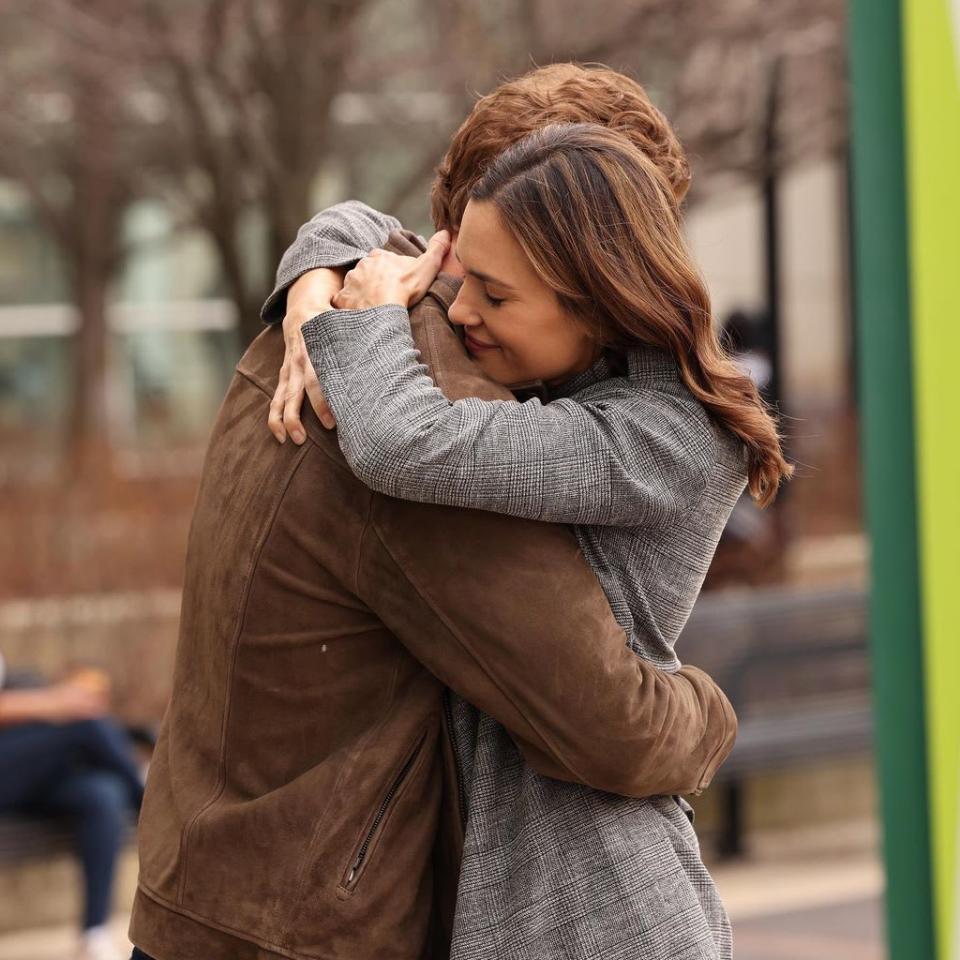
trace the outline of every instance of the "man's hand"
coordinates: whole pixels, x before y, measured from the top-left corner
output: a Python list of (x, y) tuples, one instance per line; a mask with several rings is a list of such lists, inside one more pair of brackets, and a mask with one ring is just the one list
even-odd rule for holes
[(423, 298), (438, 273), (450, 246), (450, 234), (444, 230), (431, 237), (426, 250), (419, 258), (402, 256), (378, 249), (372, 251), (346, 274), (343, 287), (332, 299), (332, 305), (338, 309), (360, 310), (395, 303), (408, 308)]
[(332, 308), (331, 299), (343, 284), (343, 269), (320, 268), (306, 273), (291, 286), (287, 296), (287, 312), (283, 321), (285, 353), (279, 376), (277, 388), (269, 408), (268, 427), (279, 442), (284, 443), (288, 433), (297, 445), (302, 444), (307, 437), (300, 415), (305, 394), (324, 427), (331, 430), (335, 425), (335, 419), (327, 404), (307, 353), (301, 331), (302, 325), (314, 316)]
[(109, 690), (102, 686), (96, 689), (75, 682), (65, 681), (48, 687), (0, 690), (0, 728), (27, 723), (40, 722), (57, 724), (97, 718), (106, 715), (109, 709)]

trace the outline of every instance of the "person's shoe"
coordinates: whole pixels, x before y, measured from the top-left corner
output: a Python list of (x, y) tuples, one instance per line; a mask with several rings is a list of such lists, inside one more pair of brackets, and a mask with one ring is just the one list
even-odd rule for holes
[(104, 925), (90, 928), (83, 931), (75, 960), (125, 960), (126, 955), (120, 951), (108, 927)]

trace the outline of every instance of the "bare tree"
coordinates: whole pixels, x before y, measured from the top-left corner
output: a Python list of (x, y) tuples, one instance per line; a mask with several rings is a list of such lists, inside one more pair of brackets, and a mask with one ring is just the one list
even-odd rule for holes
[(770, 0), (762, 5), (742, 2), (714, 6), (711, 15), (697, 21), (696, 3), (686, 12), (679, 26), (681, 35), (692, 40), (686, 57), (677, 58), (665, 103), (695, 161), (701, 196), (711, 192), (712, 185), (732, 176), (756, 183), (772, 171), (784, 169), (811, 157), (835, 155), (845, 147), (848, 138), (845, 23), (845, 4), (837, 0)]
[[(165, 199), (179, 224), (201, 226), (219, 256), (223, 280), (247, 338), (259, 329), (258, 312), (278, 259), (310, 212), (312, 191), (319, 173), (336, 160), (357, 168), (351, 184), (393, 212), (422, 211), (430, 178), (449, 136), (478, 94), (534, 65), (560, 60), (603, 61), (640, 79), (674, 120), (695, 164), (694, 192), (723, 172), (756, 179), (776, 165), (842, 147), (846, 127), (841, 0), (737, 0), (721, 5), (700, 0), (616, 0), (603, 6), (603, 16), (587, 17), (579, 0), (411, 0), (403, 7), (380, 0), (125, 0), (12, 0), (0, 9), (3, 61), (0, 67), (0, 173), (21, 183), (61, 254), (81, 318), (76, 349), (76, 392), (71, 433), (78, 452), (106, 434), (105, 307), (109, 283), (123, 262), (122, 217), (131, 200), (147, 194)], [(771, 77), (781, 85), (774, 149), (761, 128)], [(390, 152), (389, 175), (362, 172), (364, 160)], [(375, 107), (357, 124), (348, 107), (359, 100)], [(420, 116), (411, 104), (426, 103)]]
[(5, 40), (0, 97), (0, 174), (19, 183), (60, 253), (79, 321), (75, 336), (73, 400), (69, 417), (70, 462), (76, 471), (90, 473), (104, 467), (107, 434), (106, 307), (108, 288), (124, 257), (121, 229), (123, 213), (136, 191), (137, 169), (130, 116), (123, 98), (124, 81), (115, 64), (90, 55), (86, 34), (90, 16), (119, 23), (124, 4), (109, 0), (78, 0), (36, 7), (13, 4), (3, 7), (0, 31)]
[[(248, 338), (259, 329), (258, 311), (267, 291), (267, 264), (276, 264), (309, 210), (311, 189), (332, 148), (334, 100), (343, 87), (346, 66), (354, 44), (355, 25), (370, 0), (286, 0), (269, 4), (252, 0), (192, 0), (175, 4), (163, 0), (139, 0), (135, 3), (140, 31), (134, 49), (142, 61), (145, 80), (167, 103), (166, 122), (159, 127), (152, 168), (167, 200), (209, 235), (218, 254), (229, 295), (236, 305), (242, 331)], [(246, 227), (258, 216), (262, 224), (259, 258), (248, 255), (252, 237)]]
[[(697, 203), (731, 177), (756, 183), (774, 166), (782, 169), (809, 157), (829, 155), (843, 149), (847, 135), (844, 3), (840, 0), (767, 0), (735, 0), (722, 4), (700, 0), (642, 0), (604, 4), (602, 17), (586, 18), (579, 0), (525, 0), (497, 13), (511, 42), (483, 50), (480, 59), (471, 40), (446, 45), (461, 61), (471, 62), (478, 89), (487, 89), (504, 75), (514, 75), (537, 64), (566, 60), (599, 61), (626, 72), (644, 84), (675, 125), (691, 157), (695, 173), (691, 201)], [(439, 151), (431, 144), (419, 172), (400, 184), (392, 200), (400, 205), (407, 193), (423, 191)], [(460, 38), (456, 25), (465, 21), (449, 13), (456, 0), (438, 0), (438, 9), (447, 11), (449, 37)], [(765, 129), (773, 93), (775, 136)], [(459, 102), (465, 115), (471, 98), (463, 96)]]

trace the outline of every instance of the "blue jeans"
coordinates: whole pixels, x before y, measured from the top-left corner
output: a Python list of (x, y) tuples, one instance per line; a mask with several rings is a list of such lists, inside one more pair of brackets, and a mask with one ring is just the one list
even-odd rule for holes
[(84, 929), (104, 923), (108, 915), (116, 858), (124, 838), (129, 813), (139, 811), (144, 791), (126, 732), (107, 717), (64, 724), (30, 723), (0, 729), (0, 811), (35, 816), (70, 817), (74, 822), (85, 887)]

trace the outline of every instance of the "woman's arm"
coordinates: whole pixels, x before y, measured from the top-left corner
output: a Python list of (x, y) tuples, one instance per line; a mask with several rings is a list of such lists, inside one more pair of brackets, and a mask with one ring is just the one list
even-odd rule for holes
[(705, 485), (712, 433), (689, 418), (668, 394), (637, 390), (633, 396), (620, 392), (614, 400), (578, 401), (564, 397), (543, 406), (536, 398), (523, 403), (471, 398), (450, 402), (426, 374), (411, 337), (407, 310), (398, 304), (362, 310), (329, 311), (314, 318), (302, 327), (306, 347), (338, 426), (339, 443), (351, 468), (371, 489), (403, 499), (474, 508), (553, 522), (626, 525), (669, 522)]
[(330, 308), (330, 298), (342, 287), (344, 270), (372, 250), (385, 245), (391, 230), (400, 228), (399, 221), (353, 199), (322, 210), (299, 229), (297, 238), (285, 252), (278, 267), (274, 289), (261, 309), (261, 317), (265, 323), (284, 322), (285, 353), (277, 388), (271, 402), (267, 424), (277, 440), (283, 444), (288, 435), (299, 445), (307, 439), (300, 414), (306, 394), (323, 426), (332, 430), (335, 421), (305, 355), (299, 330), (303, 323), (312, 316)]
[(395, 218), (379, 212), (359, 201), (352, 200), (337, 204), (318, 213), (300, 228), (296, 239), (285, 252), (277, 269), (275, 287), (261, 309), (261, 317), (265, 323), (282, 322), (287, 308), (287, 293), (291, 285), (307, 272), (320, 268), (351, 266), (373, 249), (384, 246), (391, 231), (400, 228), (400, 222)]
[(269, 407), (267, 425), (277, 440), (282, 444), (289, 433), (295, 443), (300, 444), (307, 438), (300, 415), (305, 393), (324, 428), (331, 429), (335, 426), (335, 419), (327, 404), (308, 358), (301, 333), (301, 325), (312, 316), (330, 309), (332, 298), (343, 287), (343, 268), (321, 268), (311, 270), (297, 279), (290, 287), (286, 297), (286, 313), (282, 322), (285, 350), (276, 388)]

